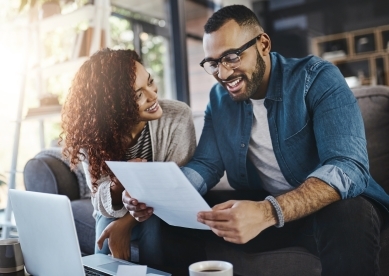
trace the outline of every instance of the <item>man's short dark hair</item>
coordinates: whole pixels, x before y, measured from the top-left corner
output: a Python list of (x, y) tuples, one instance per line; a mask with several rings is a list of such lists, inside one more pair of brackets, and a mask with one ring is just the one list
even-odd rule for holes
[(204, 31), (208, 34), (218, 30), (221, 27), (229, 20), (235, 20), (239, 26), (260, 26), (260, 22), (254, 12), (245, 6), (243, 5), (230, 5), (222, 8), (214, 13), (207, 21), (204, 27)]

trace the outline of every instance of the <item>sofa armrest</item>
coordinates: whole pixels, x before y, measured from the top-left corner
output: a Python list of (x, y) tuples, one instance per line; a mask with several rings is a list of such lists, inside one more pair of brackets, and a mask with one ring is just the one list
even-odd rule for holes
[(389, 125), (389, 86), (376, 85), (378, 86), (364, 86), (351, 89), (358, 101), (358, 102), (363, 118), (366, 133), (367, 149), (369, 158), (370, 172), (372, 176), (383, 188), (389, 194), (389, 145), (388, 141)]
[(76, 175), (71, 171), (68, 165), (56, 158), (47, 154), (41, 154), (29, 160), (24, 167), (24, 183), (27, 190), (32, 191), (49, 193), (66, 195), (71, 200), (80, 199), (79, 186)]

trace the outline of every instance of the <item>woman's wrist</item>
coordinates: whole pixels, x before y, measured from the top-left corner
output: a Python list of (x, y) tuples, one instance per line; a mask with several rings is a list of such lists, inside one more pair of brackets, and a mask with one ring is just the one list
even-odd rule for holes
[(126, 220), (129, 225), (130, 229), (131, 229), (136, 226), (139, 222), (129, 213), (125, 213), (127, 214), (122, 218)]
[(112, 204), (113, 208), (114, 206), (121, 207), (117, 209), (119, 209), (123, 206), (122, 199), (122, 192), (124, 191), (124, 187), (120, 184), (117, 184), (112, 181), (111, 182), (110, 187), (110, 191)]

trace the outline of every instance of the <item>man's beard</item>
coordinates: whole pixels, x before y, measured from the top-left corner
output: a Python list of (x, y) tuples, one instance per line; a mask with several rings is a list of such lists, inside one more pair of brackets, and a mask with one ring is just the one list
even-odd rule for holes
[(265, 73), (266, 65), (264, 60), (259, 53), (257, 48), (256, 47), (257, 56), (257, 60), (254, 72), (253, 73), (251, 79), (248, 79), (246, 75), (242, 75), (242, 79), (245, 79), (247, 85), (246, 86), (246, 90), (244, 94), (242, 94), (238, 97), (234, 97), (230, 94), (231, 99), (235, 101), (244, 101), (250, 98), (258, 92), (261, 84), (262, 84), (263, 78)]

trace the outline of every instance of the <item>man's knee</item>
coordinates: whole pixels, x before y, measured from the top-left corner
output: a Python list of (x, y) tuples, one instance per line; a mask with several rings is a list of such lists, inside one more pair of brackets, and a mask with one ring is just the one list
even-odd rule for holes
[(378, 211), (373, 204), (363, 197), (360, 196), (355, 198), (337, 201), (331, 204), (319, 211), (314, 215), (314, 224), (316, 245), (322, 264), (322, 275), (370, 275), (373, 270), (378, 271), (378, 259), (380, 236), (380, 228), (381, 224)]
[(154, 237), (159, 233), (161, 232), (161, 228), (163, 223), (160, 218), (155, 215), (150, 216), (147, 220), (140, 223), (133, 229), (132, 238), (139, 239), (145, 237), (149, 238)]
[(381, 224), (380, 214), (379, 212), (370, 201), (361, 196), (357, 197), (338, 201), (327, 206), (315, 214), (315, 223), (317, 228), (331, 230), (331, 229), (337, 233), (343, 233), (346, 237), (349, 232), (373, 230), (380, 230)]

